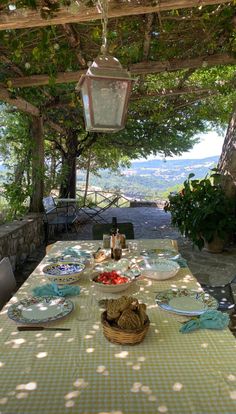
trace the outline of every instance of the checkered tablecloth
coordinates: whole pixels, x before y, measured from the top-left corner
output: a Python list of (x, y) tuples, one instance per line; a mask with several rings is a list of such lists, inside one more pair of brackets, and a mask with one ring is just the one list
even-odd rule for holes
[[(46, 282), (41, 270), (47, 262), (47, 256), (0, 314), (0, 414), (66, 414), (93, 414), (128, 414), (143, 413), (202, 414), (207, 413), (236, 414), (236, 341), (228, 329), (221, 331), (201, 330), (185, 335), (179, 333), (180, 317), (161, 310), (155, 304), (155, 293), (173, 286), (192, 288), (200, 288), (188, 268), (182, 268), (174, 278), (161, 282), (148, 279), (139, 280), (128, 293), (144, 300), (147, 305), (151, 326), (145, 339), (141, 344), (133, 346), (122, 346), (112, 344), (106, 340), (101, 329), (100, 312), (97, 302), (104, 294), (98, 293), (90, 282), (90, 269), (80, 278), (81, 295), (72, 299), (75, 304), (75, 311), (64, 319), (53, 322), (50, 326), (70, 327), (71, 331), (59, 332), (48, 331), (36, 332), (17, 332), (15, 323), (7, 318), (7, 309), (11, 303), (30, 295), (33, 287)], [(50, 252), (50, 256), (60, 253), (65, 247), (79, 245), (83, 248), (94, 250), (99, 242), (57, 242)], [(171, 240), (137, 240), (139, 249), (154, 247), (171, 247)]]

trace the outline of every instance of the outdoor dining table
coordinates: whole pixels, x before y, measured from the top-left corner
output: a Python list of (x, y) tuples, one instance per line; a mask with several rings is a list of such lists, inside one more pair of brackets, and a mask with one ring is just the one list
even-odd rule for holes
[[(75, 306), (74, 312), (62, 319), (52, 322), (47, 326), (69, 328), (69, 331), (35, 331), (19, 332), (15, 322), (8, 318), (7, 311), (11, 304), (27, 296), (32, 295), (32, 288), (42, 285), (47, 282), (42, 270), (52, 256), (60, 254), (66, 247), (75, 247), (95, 251), (99, 245), (99, 241), (58, 241), (16, 294), (0, 313), (0, 414), (32, 414), (36, 413), (53, 414), (67, 413), (100, 414), (171, 413), (175, 414), (236, 413), (236, 340), (227, 328), (219, 331), (202, 329), (186, 334), (179, 333), (183, 317), (160, 309), (155, 302), (157, 292), (174, 287), (193, 289), (201, 288), (187, 267), (181, 268), (173, 278), (163, 281), (157, 281), (145, 278), (137, 280), (124, 294), (130, 294), (146, 303), (148, 316), (151, 322), (149, 330), (143, 342), (137, 345), (129, 346), (112, 344), (104, 337), (100, 320), (101, 315), (98, 300), (107, 296), (102, 292), (98, 291), (91, 281), (91, 269), (87, 268), (77, 283), (81, 288), (80, 295), (71, 298)], [(168, 239), (162, 240), (136, 240), (138, 251), (124, 252), (124, 256), (132, 257), (145, 248), (173, 248), (173, 241)]]

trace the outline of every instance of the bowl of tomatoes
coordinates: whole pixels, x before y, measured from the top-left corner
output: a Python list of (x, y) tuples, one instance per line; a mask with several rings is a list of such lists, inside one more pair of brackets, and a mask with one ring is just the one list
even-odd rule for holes
[(104, 292), (115, 293), (121, 292), (125, 290), (135, 281), (135, 277), (131, 274), (126, 273), (122, 274), (118, 271), (114, 270), (110, 271), (108, 271), (102, 272), (96, 275), (92, 280), (96, 287), (100, 290)]

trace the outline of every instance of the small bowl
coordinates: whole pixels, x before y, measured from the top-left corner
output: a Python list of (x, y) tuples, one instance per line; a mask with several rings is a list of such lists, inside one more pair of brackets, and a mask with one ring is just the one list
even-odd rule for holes
[(85, 269), (85, 265), (83, 263), (73, 262), (65, 262), (63, 263), (56, 263), (45, 266), (42, 271), (48, 279), (49, 281), (58, 283), (59, 284), (69, 284), (74, 282), (78, 280), (82, 271)]
[(127, 289), (135, 281), (135, 277), (131, 276), (127, 274), (120, 274), (118, 271), (117, 273), (121, 276), (125, 277), (129, 280), (125, 283), (119, 284), (112, 284), (110, 285), (97, 282), (96, 281), (95, 279), (99, 276), (100, 273), (97, 273), (92, 279), (92, 281), (94, 284), (100, 291), (108, 293), (116, 293), (121, 292)]
[(175, 262), (171, 260), (165, 259), (158, 259), (146, 258), (140, 263), (139, 264), (140, 269), (143, 276), (156, 280), (165, 280), (174, 277), (178, 272), (180, 268), (180, 266)]

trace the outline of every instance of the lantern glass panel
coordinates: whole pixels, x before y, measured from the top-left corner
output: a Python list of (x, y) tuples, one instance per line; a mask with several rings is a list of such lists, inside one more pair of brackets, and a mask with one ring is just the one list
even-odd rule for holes
[(85, 117), (86, 125), (87, 128), (91, 128), (91, 120), (89, 104), (88, 87), (88, 83), (87, 78), (83, 83), (81, 89), (81, 94), (83, 102), (84, 113)]
[(93, 77), (91, 84), (91, 93), (92, 103), (94, 122), (94, 126), (101, 126), (114, 127), (122, 125), (124, 108), (126, 103), (126, 96), (128, 92), (128, 84), (129, 82), (121, 80), (107, 79), (94, 79)]

